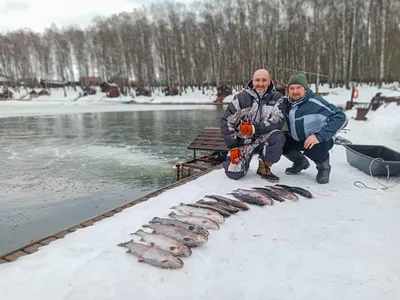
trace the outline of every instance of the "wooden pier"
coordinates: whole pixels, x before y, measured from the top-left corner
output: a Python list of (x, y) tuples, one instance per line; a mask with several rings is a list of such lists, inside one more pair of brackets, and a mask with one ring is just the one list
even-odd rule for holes
[[(190, 143), (187, 149), (193, 150), (193, 159), (188, 161), (176, 164), (175, 166), (177, 170), (177, 179), (180, 180), (186, 177), (205, 170), (212, 167), (216, 166), (220, 164), (225, 160), (228, 149), (225, 144), (219, 128), (213, 127), (207, 127)], [(208, 152), (208, 153), (198, 157), (196, 151), (201, 152)]]

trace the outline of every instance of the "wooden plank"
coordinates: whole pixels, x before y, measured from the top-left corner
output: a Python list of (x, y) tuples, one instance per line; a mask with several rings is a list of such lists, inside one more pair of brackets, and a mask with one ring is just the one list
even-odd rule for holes
[(3, 259), (0, 259), (0, 264), (7, 263), (7, 261)]
[(205, 167), (204, 167), (192, 164), (184, 163), (180, 164), (185, 167), (186, 167), (199, 170), (206, 170), (209, 168)]
[(75, 225), (77, 226), (74, 226), (69, 229), (68, 230), (68, 231), (73, 232), (77, 230), (78, 229), (83, 228), (83, 226), (79, 225)]
[(224, 142), (223, 137), (221, 133), (219, 128), (206, 128), (201, 132), (200, 132), (196, 138), (191, 142), (187, 148), (189, 149), (198, 150), (221, 151), (228, 151), (228, 149)]
[(88, 227), (93, 225), (94, 223), (94, 221), (93, 220), (89, 220), (83, 223), (80, 224), (84, 227)]
[(133, 203), (132, 202), (128, 203), (122, 206), (121, 207), (125, 209), (126, 208), (128, 208), (133, 206), (137, 203)]
[(112, 217), (111, 216), (115, 215), (116, 212), (112, 211), (102, 214), (106, 216), (108, 217)]
[(104, 215), (101, 215), (92, 219), (96, 222), (97, 222), (102, 220), (108, 217)]
[(10, 262), (15, 261), (19, 258), (28, 254), (29, 253), (27, 253), (23, 251), (17, 251), (5, 257), (4, 256), (4, 260), (8, 261)]
[(30, 254), (35, 252), (39, 250), (37, 249), (41, 247), (44, 246), (38, 243), (36, 244), (35, 244), (24, 249), (24, 251)]
[(66, 237), (64, 236), (68, 234), (71, 232), (67, 230), (65, 231), (59, 232), (59, 233), (55, 235), (55, 237), (60, 238)]
[(44, 245), (48, 245), (49, 244), (53, 241), (57, 240), (58, 239), (54, 237), (50, 237), (46, 239), (41, 241), (40, 244)]
[(197, 161), (200, 161), (212, 164), (218, 164), (219, 162), (214, 159), (200, 158), (198, 158)]

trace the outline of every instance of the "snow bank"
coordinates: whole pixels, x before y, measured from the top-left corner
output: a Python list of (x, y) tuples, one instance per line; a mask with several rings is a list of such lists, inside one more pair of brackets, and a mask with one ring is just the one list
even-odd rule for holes
[[(381, 106), (375, 111), (370, 111), (368, 112), (366, 121), (359, 121), (351, 120), (347, 128), (350, 130), (347, 137), (343, 134), (344, 137), (351, 139), (353, 143), (363, 144), (382, 145), (392, 148), (400, 153), (400, 106), (393, 103)], [(348, 113), (349, 116), (354, 116), (354, 111)]]

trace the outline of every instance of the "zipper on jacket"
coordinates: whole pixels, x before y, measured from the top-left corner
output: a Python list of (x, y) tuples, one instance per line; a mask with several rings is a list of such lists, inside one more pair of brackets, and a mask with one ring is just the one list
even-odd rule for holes
[(290, 130), (293, 138), (298, 141), (299, 139), (296, 130), (295, 121), (296, 121), (295, 117), (296, 109), (297, 111), (297, 106), (292, 106), (289, 112), (289, 116)]

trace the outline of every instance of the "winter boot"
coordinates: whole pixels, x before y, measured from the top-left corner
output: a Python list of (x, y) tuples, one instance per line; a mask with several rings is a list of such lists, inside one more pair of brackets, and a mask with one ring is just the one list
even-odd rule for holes
[(290, 175), (292, 174), (296, 174), (303, 170), (307, 169), (310, 165), (309, 162), (305, 156), (300, 151), (292, 150), (292, 151), (284, 155), (286, 158), (293, 162), (292, 166), (288, 168), (285, 169), (285, 173)]
[(270, 169), (273, 163), (267, 162), (263, 162), (260, 158), (259, 161), (259, 166), (257, 170), (257, 174), (261, 176), (263, 178), (271, 182), (279, 182), (279, 177), (273, 174)]
[(329, 155), (328, 157), (325, 161), (321, 162), (315, 162), (318, 172), (316, 177), (316, 181), (321, 184), (325, 184), (329, 182), (329, 174), (330, 176), (331, 167), (329, 163)]

